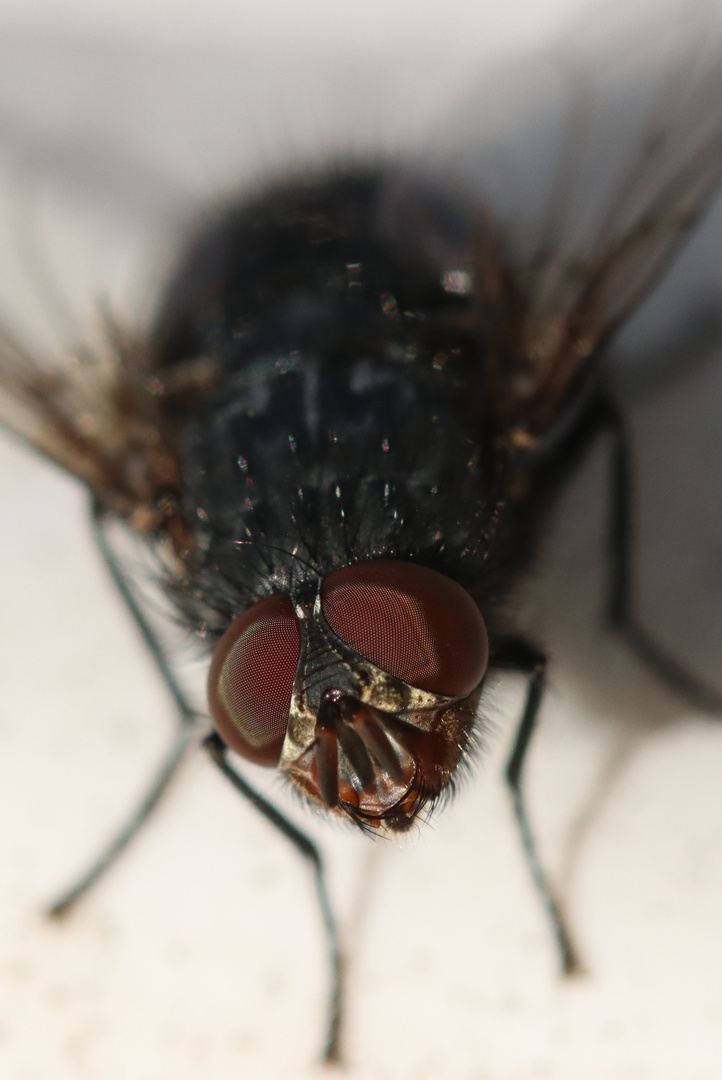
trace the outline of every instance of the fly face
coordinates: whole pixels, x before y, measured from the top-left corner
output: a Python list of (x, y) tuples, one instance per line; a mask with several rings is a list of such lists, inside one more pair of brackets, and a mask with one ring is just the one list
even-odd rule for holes
[(471, 738), (480, 687), (488, 660), (488, 639), (483, 620), (471, 597), (452, 580), (424, 567), (402, 562), (381, 561), (357, 564), (331, 574), (304, 601), (275, 596), (261, 602), (234, 620), (216, 648), (209, 676), (209, 701), (217, 730), (230, 747), (256, 763), (276, 765), (309, 799), (371, 828), (407, 829), (426, 802), (436, 799), (447, 788)]

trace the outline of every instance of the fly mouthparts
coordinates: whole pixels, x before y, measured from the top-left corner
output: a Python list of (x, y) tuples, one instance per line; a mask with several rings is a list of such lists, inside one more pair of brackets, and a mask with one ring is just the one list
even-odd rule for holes
[[(339, 805), (342, 785), (344, 789), (344, 801), (359, 807), (363, 802), (387, 802), (378, 788), (390, 786), (407, 790), (415, 771), (411, 760), (402, 764), (399, 754), (408, 757), (401, 748), (397, 749), (384, 727), (385, 717), (383, 713), (365, 704), (353, 696), (330, 688), (324, 693), (319, 709), (314, 742), (316, 769), (319, 793), (324, 804), (331, 810)], [(342, 779), (339, 772), (339, 746), (342, 750), (350, 776)]]

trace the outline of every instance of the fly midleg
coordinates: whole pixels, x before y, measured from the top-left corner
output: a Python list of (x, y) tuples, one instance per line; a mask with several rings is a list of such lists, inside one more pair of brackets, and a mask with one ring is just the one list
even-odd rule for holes
[(515, 816), (527, 864), (549, 920), (558, 950), (562, 969), (565, 975), (575, 975), (584, 970), (572, 938), (560, 900), (555, 894), (540, 858), (535, 838), (529, 822), (522, 785), (524, 765), (537, 723), (544, 692), (547, 661), (545, 656), (521, 639), (509, 639), (496, 645), (490, 660), (490, 667), (524, 673), (528, 678), (527, 696), (517, 728), (513, 749), (506, 768), (506, 780), (512, 795)]

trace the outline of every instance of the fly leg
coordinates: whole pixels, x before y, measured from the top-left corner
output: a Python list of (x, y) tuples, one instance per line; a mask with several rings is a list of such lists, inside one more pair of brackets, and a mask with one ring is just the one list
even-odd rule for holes
[[(64, 915), (114, 863), (144, 824), (164, 794), (188, 751), (197, 744), (201, 720), (188, 701), (174, 674), (159, 640), (145, 616), (125, 577), (105, 531), (105, 509), (94, 503), (93, 510), (94, 534), (107, 568), (153, 658), (167, 688), (176, 705), (179, 725), (175, 737), (148, 790), (129, 819), (78, 881), (52, 904), (48, 913), (55, 917)], [(324, 1050), (324, 1062), (339, 1062), (342, 1012), (342, 989), (343, 963), (337, 929), (329, 898), (321, 856), (315, 844), (244, 780), (226, 759), (227, 749), (218, 736), (212, 733), (202, 743), (213, 761), (234, 786), (311, 864), (326, 937), (331, 973), (331, 991), (329, 1004), (327, 1037)]]
[(340, 1062), (340, 1041), (342, 1016), (343, 962), (338, 932), (329, 897), (321, 854), (313, 841), (282, 814), (244, 779), (227, 760), (228, 749), (217, 734), (213, 733), (205, 739), (203, 745), (218, 768), (242, 796), (248, 800), (296, 849), (309, 863), (313, 876), (326, 939), (326, 944), (331, 974), (331, 989), (328, 1013), (328, 1030), (323, 1056), (324, 1063)]
[(189, 703), (173, 673), (159, 641), (144, 615), (123, 574), (122, 569), (105, 532), (105, 511), (97, 502), (92, 509), (94, 536), (110, 574), (152, 656), (177, 709), (178, 727), (172, 742), (151, 783), (130, 817), (77, 881), (53, 902), (47, 913), (52, 917), (60, 917), (68, 913), (75, 904), (103, 875), (116, 861), (146, 822), (172, 781), (189, 750), (196, 744), (196, 736), (199, 726), (199, 717)]
[(627, 426), (617, 403), (612, 398), (605, 398), (600, 404), (602, 422), (612, 438), (611, 463), (611, 498), (609, 534), (608, 538), (610, 571), (607, 616), (612, 626), (641, 660), (676, 693), (704, 712), (722, 715), (722, 695), (707, 687), (682, 665), (663, 647), (658, 644), (638, 622), (633, 611), (634, 589), (632, 502), (633, 494), (631, 459)]
[(583, 972), (583, 966), (573, 942), (560, 901), (555, 895), (539, 856), (534, 836), (529, 823), (522, 787), (523, 768), (537, 723), (545, 686), (547, 657), (522, 639), (512, 638), (497, 644), (490, 659), (490, 667), (524, 673), (528, 679), (527, 696), (516, 733), (513, 749), (506, 768), (506, 778), (512, 797), (515, 816), (526, 860), (552, 929), (560, 959), (562, 970), (565, 975), (574, 975)]

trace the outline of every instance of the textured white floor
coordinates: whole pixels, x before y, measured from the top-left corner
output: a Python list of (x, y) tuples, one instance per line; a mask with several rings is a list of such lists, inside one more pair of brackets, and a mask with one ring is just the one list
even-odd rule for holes
[[(553, 655), (552, 689), (529, 767), (529, 799), (545, 855), (565, 893), (589, 974), (569, 986), (559, 981), (548, 932), (523, 864), (500, 775), (523, 688), (512, 681), (493, 696), (488, 750), (451, 808), (402, 843), (369, 844), (352, 834), (308, 819), (327, 851), (334, 895), (353, 951), (347, 1046), (351, 1080), (718, 1080), (722, 1064), (722, 727), (677, 703), (600, 628), (604, 460), (600, 449), (564, 501), (543, 562), (520, 602), (521, 617)], [(171, 726), (170, 707), (93, 551), (77, 486), (6, 439), (0, 447), (0, 1071), (3, 1080), (214, 1080), (316, 1075), (326, 978), (317, 915), (304, 866), (200, 758), (191, 763), (134, 849), (68, 922), (48, 926), (41, 909), (112, 829), (160, 755)], [(230, 8), (191, 9), (185, 21), (160, 3), (106, 10), (115, 44), (89, 47), (78, 37), (83, 7), (68, 4), (69, 37), (59, 36), (57, 9), (23, 37), (0, 36), (0, 150), (5, 168), (21, 159), (35, 183), (15, 186), (17, 210), (9, 222), (49, 220), (68, 254), (62, 274), (84, 319), (103, 291), (136, 310), (168, 254), (159, 239), (150, 253), (122, 228), (126, 216), (157, 221), (162, 206), (130, 178), (148, 161), (194, 192), (258, 172), (245, 147), (257, 145), (265, 168), (308, 120), (295, 153), (316, 127), (323, 146), (342, 144), (346, 110), (357, 110), (362, 77), (349, 68), (344, 102), (338, 69), (274, 51), (273, 21), (243, 5), (237, 20)], [(635, 408), (641, 491), (641, 605), (650, 626), (719, 689), (722, 648), (722, 366), (713, 359), (664, 395)], [(424, 47), (459, 35), (449, 16), (479, 19), (480, 52), (532, 32), (541, 4), (511, 9), (508, 25), (486, 5), (427, 4), (353, 10), (359, 29), (317, 4), (302, 4), (278, 23), (286, 47), (297, 24), (328, 53), (334, 32), (347, 43), (418, 37)], [(368, 130), (347, 139), (368, 142), (396, 102), (386, 61), (369, 91)], [(0, 277), (4, 311), (25, 313), (32, 336), (46, 337), (15, 270)], [(164, 10), (186, 44), (175, 43), (149, 73)], [(98, 187), (125, 205), (100, 233)], [(206, 67), (192, 94), (182, 96), (184, 54)], [(69, 193), (67, 215), (42, 195), (47, 174)], [(448, 93), (458, 74), (441, 49), (437, 66)], [(401, 79), (407, 104), (429, 58)], [(284, 113), (290, 100), (297, 111), (279, 132), (260, 118)], [(88, 191), (79, 199), (73, 152), (88, 168)], [(426, 81), (417, 98), (431, 114), (438, 94)], [(107, 170), (108, 154), (118, 150), (131, 166)], [(223, 49), (213, 44), (212, 20), (224, 31)], [(297, 73), (298, 94), (276, 83)], [(106, 143), (91, 170), (87, 153)], [(261, 26), (249, 52), (248, 27)], [(253, 70), (239, 85), (238, 67)]]

